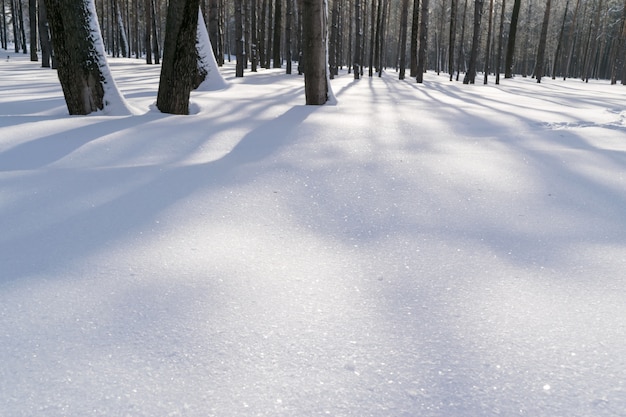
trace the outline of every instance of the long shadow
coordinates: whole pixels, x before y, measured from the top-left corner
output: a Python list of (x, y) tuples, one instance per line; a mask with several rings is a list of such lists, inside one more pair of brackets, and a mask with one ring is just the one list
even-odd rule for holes
[[(312, 106), (293, 107), (282, 115), (253, 129), (225, 157), (209, 163), (164, 169), (158, 166), (150, 167), (115, 168), (92, 170), (42, 172), (28, 179), (29, 185), (35, 184), (41, 190), (40, 203), (46, 207), (38, 207), (39, 213), (23, 213), (17, 208), (9, 218), (2, 216), (2, 229), (6, 231), (0, 239), (0, 282), (9, 282), (25, 277), (61, 270), (66, 266), (99, 250), (114, 245), (116, 241), (139, 234), (143, 230), (150, 230), (156, 216), (170, 206), (185, 199), (199, 189), (226, 186), (253, 180), (257, 172), (246, 167), (270, 157), (286, 145), (296, 140), (298, 128), (305, 119), (317, 109)], [(118, 193), (115, 198), (93, 207), (86, 204), (77, 206), (76, 201), (89, 200), (100, 193)], [(34, 205), (32, 201), (24, 201), (25, 209)], [(49, 160), (38, 161), (38, 165)]]

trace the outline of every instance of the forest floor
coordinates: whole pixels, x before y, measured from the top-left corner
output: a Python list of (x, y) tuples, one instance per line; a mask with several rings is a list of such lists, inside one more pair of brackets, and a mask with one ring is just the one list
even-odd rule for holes
[(339, 104), (332, 106), (304, 106), (303, 77), (266, 69), (236, 80), (232, 63), (221, 69), (230, 86), (225, 90), (192, 94), (194, 115), (170, 116), (154, 110), (159, 69), (136, 60), (111, 59), (112, 72), (123, 95), (140, 112), (132, 116), (68, 116), (55, 72), (28, 61), (28, 57), (10, 54), (0, 61), (0, 389), (0, 414), (13, 417), (52, 416), (382, 416), (459, 417), (496, 415), (557, 416), (625, 416), (626, 401), (626, 87), (602, 81), (512, 79), (468, 86), (428, 72), (424, 85), (398, 80), (395, 71), (356, 81), (345, 72), (331, 83)]

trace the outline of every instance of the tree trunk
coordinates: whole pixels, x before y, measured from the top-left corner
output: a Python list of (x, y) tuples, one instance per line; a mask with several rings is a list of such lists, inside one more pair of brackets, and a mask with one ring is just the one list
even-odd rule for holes
[(152, 11), (152, 6), (151, 0), (145, 0), (144, 5), (145, 40), (145, 44), (146, 64), (150, 65), (153, 63), (152, 58), (152, 17), (151, 19)]
[(46, 8), (54, 45), (57, 65), (57, 72), (63, 91), (68, 110), (71, 115), (85, 115), (100, 110), (108, 110), (110, 104), (117, 100), (123, 102), (110, 74), (105, 56), (103, 43), (95, 11), (95, 5), (93, 0), (46, 0)]
[(556, 74), (558, 69), (558, 65), (560, 58), (562, 48), (562, 44), (564, 35), (567, 13), (569, 8), (569, 0), (567, 0), (561, 26), (560, 28), (557, 46), (554, 56), (552, 71), (552, 80), (556, 79)]
[(414, 0), (413, 4), (412, 21), (411, 31), (410, 52), (410, 77), (414, 78), (417, 76), (418, 58), (417, 53), (418, 49), (419, 31), (419, 7), (420, 3), (419, 0)]
[(361, 65), (361, 45), (363, 36), (361, 8), (361, 0), (355, 0), (355, 29), (356, 31), (354, 53), (353, 64), (354, 79), (360, 79)]
[(235, 0), (234, 5), (235, 40), (235, 44), (236, 66), (235, 77), (244, 77), (244, 69), (246, 58), (244, 44), (243, 17), (243, 0)]
[(467, 10), (468, 0), (464, 0), (464, 4), (462, 21), (461, 36), (459, 46), (458, 56), (457, 63), (457, 70), (456, 81), (459, 81), (459, 78), (461, 70), (461, 65), (465, 63), (465, 52), (464, 54), (465, 49), (464, 44), (466, 24)]
[(451, 0), (450, 17), (449, 42), (448, 58), (449, 76), (449, 81), (453, 81), (454, 67), (454, 57), (456, 38), (457, 16), (457, 11), (458, 7), (457, 0)]
[(539, 42), (537, 54), (535, 74), (537, 83), (540, 83), (543, 76), (544, 71), (545, 59), (545, 52), (547, 39), (547, 35), (550, 16), (551, 0), (546, 0), (546, 4), (540, 37)]
[(37, 13), (36, 6), (37, 0), (29, 0), (29, 14), (30, 36), (30, 60), (34, 62), (38, 62), (37, 45)]
[(505, 78), (513, 78), (513, 62), (515, 50), (515, 45), (517, 29), (518, 22), (521, 5), (521, 0), (514, 0), (513, 11), (512, 11), (507, 48), (505, 60)]
[(275, 0), (275, 5), (274, 9), (275, 13), (274, 23), (273, 44), (273, 68), (282, 68), (281, 49), (282, 21), (282, 0)]
[(199, 4), (199, 0), (171, 0), (168, 7), (166, 23), (166, 36), (164, 46), (164, 53), (156, 105), (161, 112), (175, 114), (188, 114), (190, 93), (194, 86), (197, 75), (197, 68), (198, 58), (196, 46)]
[(475, 0), (474, 21), (474, 27), (472, 44), (469, 61), (468, 68), (463, 81), (464, 84), (474, 84), (476, 75), (477, 68), (477, 61), (478, 49), (480, 37), (480, 30), (483, 4), (483, 0)]
[(500, 77), (501, 63), (502, 53), (503, 47), (504, 25), (506, 6), (506, 0), (502, 0), (501, 8), (501, 12), (499, 26), (499, 30), (497, 50), (496, 65), (495, 74), (496, 72), (496, 78), (495, 83), (497, 86), (500, 82)]
[(574, 10), (569, 32), (568, 37), (569, 42), (566, 50), (565, 63), (562, 70), (563, 72), (563, 81), (569, 76), (569, 72), (574, 48), (575, 29), (577, 21), (580, 3), (580, 0), (577, 0)]
[(49, 68), (51, 65), (50, 61), (52, 57), (52, 47), (50, 39), (50, 35), (49, 31), (47, 15), (45, 4), (43, 0), (38, 0), (38, 17), (39, 37), (42, 54), (42, 67)]
[(421, 18), (419, 36), (419, 41), (418, 62), (416, 78), (417, 83), (423, 83), (423, 75), (426, 70), (426, 64), (428, 33), (428, 27), (429, 21), (428, 17), (429, 13), (429, 0), (421, 0)]
[[(621, 20), (621, 29), (618, 34), (618, 37), (615, 54), (612, 60), (611, 67), (611, 84), (613, 85), (617, 83), (617, 75), (621, 66), (626, 62), (626, 0), (624, 0), (624, 4), (623, 9)], [(622, 71), (622, 84), (626, 84), (626, 71)]]
[(491, 45), (492, 33), (493, 21), (492, 23), (493, 15), (493, 0), (490, 0), (489, 5), (489, 12), (488, 16), (489, 20), (488, 23), (487, 40), (485, 56), (484, 69), (484, 84), (488, 84), (489, 65), (490, 59)]
[(286, 11), (285, 34), (285, 48), (286, 70), (286, 74), (292, 74), (292, 63), (293, 59), (292, 54), (292, 37), (293, 15), (293, 0), (286, 0)]
[(371, 0), (372, 8), (371, 12), (370, 29), (370, 42), (369, 59), (369, 63), (368, 76), (373, 77), (374, 54), (376, 33), (376, 5), (377, 0)]
[(302, 9), (303, 19), (302, 23), (303, 41), (304, 74), (305, 88), (305, 97), (307, 105), (321, 105), (327, 102), (328, 96), (328, 90), (326, 72), (326, 46), (325, 41), (326, 19), (323, 0), (302, 0)]
[(399, 62), (399, 79), (401, 80), (405, 79), (406, 63), (406, 49), (407, 43), (408, 21), (408, 10), (409, 0), (402, 0), (401, 11), (400, 31), (399, 46), (399, 51), (400, 55)]
[(156, 15), (157, 15), (156, 5), (154, 0), (152, 0), (152, 12), (151, 16), (152, 22), (152, 49), (154, 57), (154, 61), (157, 66), (160, 62), (160, 52), (158, 36), (157, 28), (158, 28)]

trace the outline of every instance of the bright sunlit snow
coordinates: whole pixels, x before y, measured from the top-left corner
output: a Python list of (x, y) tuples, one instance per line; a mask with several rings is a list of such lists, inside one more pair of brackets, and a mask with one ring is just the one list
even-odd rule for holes
[(303, 77), (265, 69), (236, 80), (232, 63), (220, 70), (230, 85), (225, 90), (191, 93), (195, 115), (174, 117), (154, 110), (160, 68), (135, 60), (111, 59), (110, 69), (127, 102), (140, 112), (136, 116), (68, 116), (56, 73), (28, 61), (28, 56), (4, 53), (0, 69), (0, 415), (13, 417), (68, 416), (294, 416), (458, 417), (477, 416), (625, 416), (626, 401), (626, 89), (603, 81), (507, 79), (500, 85), (463, 85), (429, 72), (422, 86), (412, 80), (398, 81), (395, 71), (357, 81), (344, 72), (331, 83), (339, 104), (332, 106), (304, 106)]

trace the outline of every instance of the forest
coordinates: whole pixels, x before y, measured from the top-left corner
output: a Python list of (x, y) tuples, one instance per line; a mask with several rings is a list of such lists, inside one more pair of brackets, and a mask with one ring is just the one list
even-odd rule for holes
[[(331, 78), (342, 68), (357, 76), (379, 74), (384, 70), (396, 70), (402, 80), (406, 70), (420, 83), (424, 70), (450, 74), (450, 79), (474, 84), (476, 72), (484, 75), (480, 82), (488, 83), (488, 75), (494, 75), (497, 84), (502, 73), (507, 79), (516, 74), (540, 79), (546, 76), (567, 78), (600, 79), (626, 83), (626, 2), (613, 0), (421, 0), (328, 0), (326, 20), (329, 70)], [(287, 73), (302, 71), (300, 64), (303, 47), (303, 0), (200, 0), (200, 6), (218, 65), (227, 60), (238, 60), (243, 70), (256, 71), (260, 68), (284, 68)], [(113, 57), (131, 57), (145, 60), (147, 64), (159, 64), (162, 58), (166, 27), (168, 3), (164, 0), (94, 0), (106, 51)], [(3, 48), (31, 54), (31, 60), (41, 60), (43, 66), (54, 66), (45, 6), (42, 0), (2, 0), (2, 15), (0, 19), (0, 41)]]

